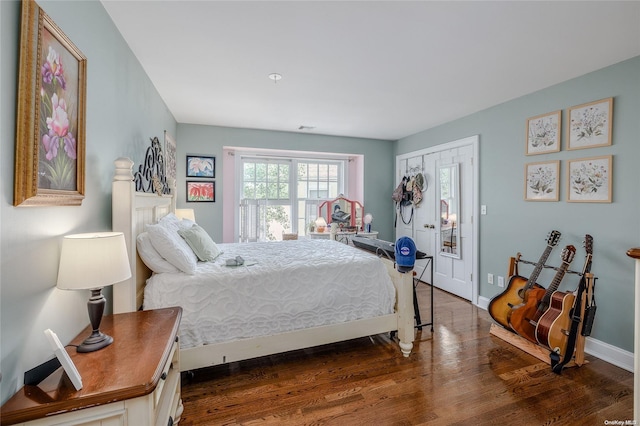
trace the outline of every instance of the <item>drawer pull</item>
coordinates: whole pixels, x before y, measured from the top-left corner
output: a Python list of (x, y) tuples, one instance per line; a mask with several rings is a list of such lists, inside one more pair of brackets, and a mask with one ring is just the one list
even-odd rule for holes
[(161, 376), (162, 381), (163, 380), (166, 380), (167, 376), (167, 374), (168, 373), (164, 372), (163, 373)]

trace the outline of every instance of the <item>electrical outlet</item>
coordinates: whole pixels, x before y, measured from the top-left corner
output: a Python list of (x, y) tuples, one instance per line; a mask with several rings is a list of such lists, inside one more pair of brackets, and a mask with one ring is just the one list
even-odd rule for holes
[(500, 287), (504, 287), (504, 277), (500, 276), (498, 276), (498, 286)]
[(486, 205), (482, 205), (481, 208), (481, 215), (486, 215), (487, 213), (487, 207)]
[(490, 273), (488, 275), (488, 283), (490, 284), (494, 284), (494, 275)]

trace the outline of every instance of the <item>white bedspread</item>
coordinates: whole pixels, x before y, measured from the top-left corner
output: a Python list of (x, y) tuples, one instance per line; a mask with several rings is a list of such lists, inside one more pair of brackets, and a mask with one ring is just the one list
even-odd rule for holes
[[(335, 241), (302, 239), (278, 242), (231, 244), (219, 244), (222, 254), (213, 262), (199, 263), (195, 275), (176, 273), (154, 274), (148, 281), (144, 297), (144, 310), (172, 306), (182, 306), (183, 314), (180, 329), (181, 347), (185, 348), (238, 339), (268, 335), (299, 329), (379, 316), (392, 313), (395, 301), (395, 291), (384, 264), (374, 255)], [(249, 263), (258, 262), (250, 266), (227, 267), (224, 260), (241, 256)]]

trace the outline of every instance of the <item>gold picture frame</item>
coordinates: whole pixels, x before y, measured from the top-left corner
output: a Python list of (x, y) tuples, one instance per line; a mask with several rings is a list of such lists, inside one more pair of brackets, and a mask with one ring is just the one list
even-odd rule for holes
[(568, 122), (567, 131), (567, 150), (573, 150), (607, 146), (611, 145), (613, 105), (613, 97), (583, 104), (569, 108), (567, 112), (567, 118)]
[(524, 189), (525, 201), (559, 201), (559, 187), (560, 165), (559, 159), (558, 160), (548, 161), (525, 164)]
[(80, 205), (84, 198), (85, 188), (86, 58), (81, 52), (44, 11), (32, 0), (22, 0), (22, 11), (17, 112), (14, 189), (14, 206), (57, 206)]
[(602, 156), (568, 160), (567, 169), (567, 202), (612, 203), (612, 155)]
[(526, 155), (532, 155), (557, 152), (560, 152), (561, 117), (561, 110), (552, 112), (529, 118), (526, 123)]

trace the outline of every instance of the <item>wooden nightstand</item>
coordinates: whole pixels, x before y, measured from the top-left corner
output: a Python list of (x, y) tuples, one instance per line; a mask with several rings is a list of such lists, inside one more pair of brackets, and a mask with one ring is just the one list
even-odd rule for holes
[[(92, 353), (77, 353), (74, 347), (67, 346), (67, 351), (82, 377), (83, 388), (77, 392), (61, 367), (37, 386), (25, 386), (2, 406), (0, 417), (2, 425), (21, 424), (33, 426), (57, 424), (92, 425), (162, 425), (178, 423), (181, 413), (179, 347), (177, 335), (182, 312), (181, 307), (135, 312), (105, 316), (99, 329), (115, 339), (110, 346)], [(88, 326), (69, 345), (79, 345), (91, 331)]]

